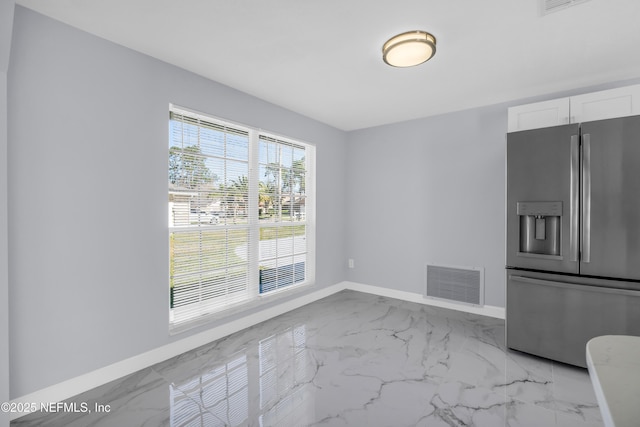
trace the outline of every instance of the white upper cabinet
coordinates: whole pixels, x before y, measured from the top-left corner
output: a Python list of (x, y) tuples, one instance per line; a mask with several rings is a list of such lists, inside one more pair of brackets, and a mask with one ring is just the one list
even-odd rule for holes
[(560, 125), (570, 123), (578, 123), (597, 120), (634, 115), (640, 115), (640, 85), (634, 85), (625, 87), (591, 93), (512, 107), (508, 109), (508, 132), (518, 131)]
[(523, 105), (512, 107), (508, 109), (508, 132), (510, 132), (554, 126), (569, 123), (570, 109), (570, 98), (561, 98), (552, 100)]
[(640, 114), (640, 84), (631, 86), (597, 92), (571, 97), (570, 113), (571, 111), (572, 122), (583, 122), (627, 116)]

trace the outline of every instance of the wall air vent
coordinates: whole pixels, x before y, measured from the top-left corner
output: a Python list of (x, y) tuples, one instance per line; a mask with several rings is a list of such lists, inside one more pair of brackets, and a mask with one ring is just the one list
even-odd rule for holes
[(587, 0), (540, 0), (541, 15), (546, 15), (550, 13), (565, 9), (565, 8), (589, 1)]
[(449, 266), (426, 265), (426, 297), (441, 299), (454, 302), (484, 306), (484, 268), (466, 267), (461, 268)]

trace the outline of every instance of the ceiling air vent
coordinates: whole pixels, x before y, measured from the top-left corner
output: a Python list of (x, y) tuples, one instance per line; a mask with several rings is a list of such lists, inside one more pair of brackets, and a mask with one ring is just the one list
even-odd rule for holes
[(546, 15), (550, 13), (558, 11), (566, 8), (572, 6), (589, 1), (587, 0), (540, 0), (541, 10), (541, 15)]

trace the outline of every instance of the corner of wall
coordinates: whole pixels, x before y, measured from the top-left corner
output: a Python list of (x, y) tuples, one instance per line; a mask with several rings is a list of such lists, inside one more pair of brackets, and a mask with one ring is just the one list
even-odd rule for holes
[[(10, 367), (9, 362), (9, 252), (8, 188), (7, 163), (8, 129), (7, 75), (11, 50), (11, 42), (13, 31), (13, 17), (15, 9), (15, 0), (1, 0), (0, 5), (0, 403), (8, 402), (10, 397), (9, 382)], [(9, 426), (9, 413), (0, 410), (0, 426)]]
[[(9, 374), (10, 370), (9, 363), (9, 306), (8, 297), (9, 293), (8, 278), (8, 223), (7, 148), (7, 74), (1, 69), (0, 74), (0, 403), (9, 401)], [(9, 425), (6, 413), (0, 411), (0, 426)]]
[[(7, 153), (8, 141), (7, 74), (10, 56), (15, 0), (1, 0), (0, 5), (0, 403), (8, 402), (10, 397), (9, 382), (10, 367), (9, 362), (9, 334), (8, 295), (9, 291), (8, 272), (8, 196)], [(0, 426), (9, 426), (9, 414), (0, 410)]]

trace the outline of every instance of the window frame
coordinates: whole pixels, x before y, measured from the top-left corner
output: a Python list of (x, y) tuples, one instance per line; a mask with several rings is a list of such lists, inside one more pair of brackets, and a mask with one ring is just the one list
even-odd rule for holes
[[(222, 305), (205, 300), (198, 302), (198, 309), (190, 308), (173, 308), (172, 269), (167, 274), (169, 289), (171, 298), (169, 306), (169, 331), (173, 334), (230, 314), (260, 305), (268, 300), (290, 294), (315, 283), (315, 220), (316, 202), (315, 179), (315, 145), (304, 141), (283, 136), (245, 125), (232, 122), (170, 103), (169, 108), (169, 134), (167, 139), (170, 149), (172, 145), (171, 122), (173, 113), (191, 117), (226, 128), (236, 129), (248, 133), (248, 206), (247, 225), (229, 224), (201, 224), (176, 226), (172, 223), (171, 208), (168, 213), (168, 244), (171, 252), (171, 238), (176, 233), (209, 230), (227, 230), (237, 228), (248, 229), (248, 271), (247, 296), (241, 300)], [(260, 142), (264, 138), (304, 148), (304, 187), (305, 209), (304, 220), (274, 221), (261, 222), (259, 216), (260, 148)], [(271, 227), (279, 228), (302, 225), (305, 227), (304, 280), (261, 293), (260, 286), (260, 237), (262, 228)], [(169, 196), (172, 190), (168, 184)], [(170, 255), (169, 263), (173, 262)], [(169, 159), (167, 163), (169, 169)]]

